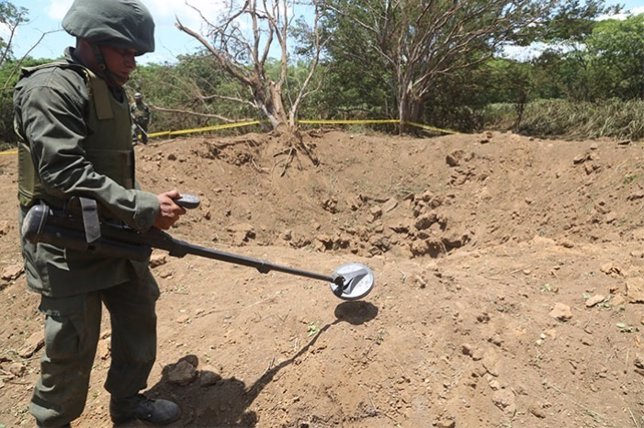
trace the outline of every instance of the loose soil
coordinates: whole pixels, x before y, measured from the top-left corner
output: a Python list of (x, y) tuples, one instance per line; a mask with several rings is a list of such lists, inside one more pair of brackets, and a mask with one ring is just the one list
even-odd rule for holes
[[(190, 256), (175, 258), (155, 251), (153, 270), (163, 292), (158, 304), (159, 352), (149, 383), (149, 395), (177, 400), (184, 412), (176, 427), (644, 427), (644, 215), (644, 146), (641, 142), (544, 140), (497, 132), (422, 138), (321, 130), (309, 132), (303, 140), (320, 162), (317, 166), (302, 150), (288, 163), (288, 148), (280, 138), (257, 134), (223, 138), (215, 135), (160, 141), (137, 147), (139, 182), (149, 191), (160, 192), (174, 188), (201, 196), (202, 206), (187, 213), (170, 232), (173, 236), (203, 246), (328, 275), (345, 262), (363, 262), (375, 272), (375, 289), (360, 302), (336, 299), (325, 282)], [(15, 155), (0, 155), (0, 271), (0, 426), (34, 426), (27, 409), (42, 350), (42, 317), (37, 310), (38, 297), (26, 290), (18, 243)], [(102, 387), (109, 364), (109, 325), (106, 314), (85, 412), (73, 427), (109, 428), (108, 395)]]

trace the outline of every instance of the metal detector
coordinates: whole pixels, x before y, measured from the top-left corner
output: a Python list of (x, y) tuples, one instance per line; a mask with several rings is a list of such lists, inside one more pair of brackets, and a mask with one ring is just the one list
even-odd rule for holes
[[(137, 232), (125, 226), (96, 222), (95, 227), (88, 230), (84, 223), (85, 213), (81, 217), (52, 209), (42, 202), (30, 208), (23, 221), (21, 234), (24, 238), (32, 243), (44, 242), (61, 247), (109, 257), (118, 257), (142, 261), (148, 260), (153, 248), (167, 250), (172, 257), (182, 257), (189, 254), (255, 268), (261, 273), (276, 271), (328, 282), (334, 295), (344, 300), (357, 300), (366, 296), (374, 286), (374, 275), (370, 268), (360, 263), (350, 263), (339, 266), (331, 276), (275, 264), (262, 260), (221, 251), (196, 245), (174, 238), (166, 232), (153, 228), (145, 232)], [(186, 208), (196, 208), (200, 202), (198, 197), (184, 194), (174, 202)]]

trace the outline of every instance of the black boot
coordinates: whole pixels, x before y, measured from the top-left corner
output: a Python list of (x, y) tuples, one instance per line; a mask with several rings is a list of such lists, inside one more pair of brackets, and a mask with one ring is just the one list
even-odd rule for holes
[(179, 406), (172, 401), (160, 399), (155, 400), (149, 399), (141, 394), (123, 399), (117, 399), (112, 398), (110, 402), (110, 415), (113, 422), (118, 425), (136, 419), (144, 421), (154, 425), (167, 425), (180, 419), (181, 413)]

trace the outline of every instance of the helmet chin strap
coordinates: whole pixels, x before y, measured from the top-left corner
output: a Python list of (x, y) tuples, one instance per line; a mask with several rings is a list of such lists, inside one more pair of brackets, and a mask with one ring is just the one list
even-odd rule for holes
[(104, 56), (97, 44), (92, 43), (91, 48), (94, 55), (97, 66), (102, 76), (111, 87), (117, 87), (119, 86), (116, 82), (111, 72), (107, 66)]

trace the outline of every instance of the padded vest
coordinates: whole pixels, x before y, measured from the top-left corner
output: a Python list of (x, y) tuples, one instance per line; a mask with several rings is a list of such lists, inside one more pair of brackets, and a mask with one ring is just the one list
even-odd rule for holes
[[(39, 70), (54, 67), (74, 70), (83, 76), (86, 83), (90, 102), (86, 109), (87, 113), (86, 121), (88, 132), (81, 145), (86, 154), (86, 159), (91, 162), (95, 171), (110, 178), (127, 189), (134, 188), (135, 179), (134, 172), (134, 155), (131, 132), (131, 121), (128, 102), (126, 97), (120, 102), (111, 94), (106, 82), (82, 65), (63, 62), (58, 62), (23, 69), (21, 78), (25, 78)], [(34, 168), (29, 145), (24, 139), (21, 132), (15, 130), (18, 136), (19, 198), (21, 206), (29, 207), (39, 200), (43, 200), (53, 206), (62, 206), (65, 201), (47, 194)]]

